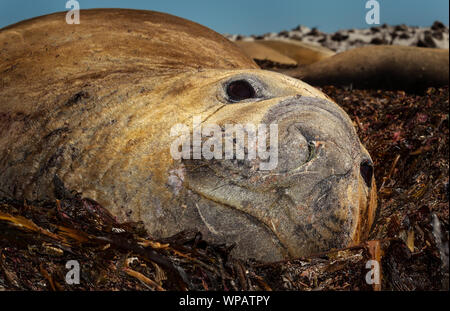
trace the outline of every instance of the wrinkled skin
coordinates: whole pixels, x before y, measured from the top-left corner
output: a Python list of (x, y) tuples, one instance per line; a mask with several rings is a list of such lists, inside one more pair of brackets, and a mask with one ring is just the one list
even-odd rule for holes
[[(351, 121), (342, 109), (318, 90), (298, 80), (276, 73), (261, 70), (236, 47), (216, 33), (199, 25), (160, 13), (125, 10), (92, 10), (81, 12), (82, 23), (75, 31), (64, 23), (64, 14), (56, 14), (25, 22), (0, 31), (1, 64), (0, 120), (0, 192), (17, 199), (53, 199), (55, 195), (55, 180), (61, 180), (66, 188), (98, 201), (123, 221), (143, 221), (150, 233), (156, 237), (165, 237), (186, 229), (200, 230), (206, 239), (223, 243), (237, 243), (232, 254), (242, 258), (254, 258), (265, 261), (308, 255), (315, 252), (351, 245), (365, 238), (372, 223), (376, 207), (375, 184), (372, 174), (361, 175), (361, 162), (370, 167), (370, 156), (360, 143)], [(193, 116), (202, 115), (203, 124), (278, 124), (279, 157), (278, 166), (271, 171), (262, 171), (249, 160), (174, 160), (169, 150), (174, 139), (170, 134), (171, 127), (178, 122), (191, 126)], [(256, 97), (236, 102), (230, 101), (225, 86), (233, 80), (247, 80), (256, 90)], [(193, 50), (178, 54), (180, 45)]]

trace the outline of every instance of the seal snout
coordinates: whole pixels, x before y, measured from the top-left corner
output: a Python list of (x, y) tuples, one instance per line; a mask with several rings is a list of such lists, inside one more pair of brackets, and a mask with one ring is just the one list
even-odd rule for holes
[(327, 153), (328, 157), (341, 159), (333, 163), (334, 171), (344, 173), (350, 169), (356, 156), (356, 152), (359, 148), (359, 140), (348, 117), (337, 105), (327, 100), (302, 96), (294, 96), (283, 100), (269, 109), (263, 122), (267, 124), (278, 124), (279, 142), (279, 164), (277, 168), (277, 173), (286, 173), (297, 170)]
[[(354, 241), (359, 229), (365, 226), (360, 220), (367, 204), (365, 186), (369, 186), (373, 173), (369, 155), (365, 155), (350, 119), (338, 105), (325, 99), (294, 95), (245, 102), (240, 106), (226, 106), (242, 108), (242, 113), (258, 115), (256, 128), (262, 125), (268, 134), (272, 124), (277, 126), (276, 135), (266, 135), (264, 146), (270, 156), (267, 160), (259, 156), (259, 135), (255, 136), (258, 142), (256, 157), (248, 160), (250, 153), (245, 144), (250, 139), (235, 139), (235, 149), (242, 144), (245, 158), (195, 159), (184, 161), (186, 168), (186, 183), (192, 192), (200, 197), (203, 203), (199, 205), (199, 216), (206, 226), (210, 235), (235, 240), (233, 228), (239, 228), (239, 236), (251, 236), (258, 244), (239, 242), (237, 248), (239, 253), (260, 258), (297, 257), (333, 248), (345, 247)], [(247, 97), (246, 86), (241, 80), (233, 80), (232, 94), (236, 99), (240, 93)], [(260, 165), (265, 160), (277, 165), (264, 171)], [(231, 120), (226, 118), (228, 109), (224, 108), (221, 115), (215, 116), (217, 120)], [(220, 143), (227, 136), (221, 127), (217, 138)], [(226, 224), (221, 216), (221, 209), (229, 214)], [(250, 225), (242, 226), (243, 219), (251, 220)], [(272, 156), (276, 156), (277, 160), (272, 162)], [(259, 245), (264, 245), (263, 254)]]

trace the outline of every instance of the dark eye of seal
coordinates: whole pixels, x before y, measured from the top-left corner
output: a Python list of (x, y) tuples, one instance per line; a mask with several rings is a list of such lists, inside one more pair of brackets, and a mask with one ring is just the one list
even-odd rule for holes
[(371, 183), (373, 174), (373, 166), (371, 162), (366, 160), (360, 164), (360, 171), (361, 175), (365, 182), (367, 186), (367, 187), (371, 187)]
[(244, 100), (254, 98), (256, 94), (255, 90), (252, 85), (248, 82), (244, 80), (238, 80), (230, 83), (227, 87), (226, 92), (230, 100), (235, 102)]

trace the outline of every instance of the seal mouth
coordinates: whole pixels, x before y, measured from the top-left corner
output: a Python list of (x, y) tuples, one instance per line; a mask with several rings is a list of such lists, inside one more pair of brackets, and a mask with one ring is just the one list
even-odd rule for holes
[[(277, 185), (271, 190), (262, 189), (256, 192), (248, 187), (240, 185), (230, 180), (219, 178), (208, 168), (204, 167), (194, 174), (188, 173), (186, 177), (187, 188), (198, 196), (203, 205), (195, 205), (201, 218), (211, 233), (225, 237), (230, 235), (229, 229), (223, 230), (219, 229), (224, 218), (215, 213), (216, 208), (229, 210), (228, 216), (235, 218), (231, 222), (241, 222), (241, 218), (248, 219), (247, 224), (241, 226), (241, 236), (249, 236), (250, 241), (259, 240), (263, 234), (266, 240), (265, 250), (251, 243), (247, 245), (245, 251), (241, 246), (237, 251), (238, 255), (243, 251), (252, 257), (266, 261), (272, 261), (293, 258), (328, 249), (346, 246), (350, 240), (348, 234), (353, 226), (354, 221), (353, 217), (355, 206), (346, 202), (340, 203), (335, 192), (344, 192), (345, 187), (336, 187), (338, 191), (333, 191), (333, 184), (349, 178), (352, 173), (352, 168), (343, 174), (334, 174), (322, 179), (317, 179), (308, 173), (298, 175), (299, 179), (294, 181), (295, 187), (280, 184), (276, 176), (272, 176), (267, 180), (272, 186)], [(307, 179), (309, 174), (312, 178), (310, 185), (305, 189), (300, 189)], [(251, 236), (246, 232), (249, 225), (253, 227)], [(299, 200), (295, 193), (301, 193)], [(315, 215), (324, 212), (323, 216)]]
[[(244, 248), (240, 245), (236, 245), (238, 249), (238, 254), (243, 252), (256, 259), (261, 259), (271, 261), (280, 260), (287, 257), (291, 257), (294, 255), (289, 249), (288, 245), (279, 237), (274, 229), (252, 213), (244, 210), (238, 206), (227, 204), (213, 197), (210, 197), (202, 191), (200, 191), (194, 187), (187, 187), (199, 197), (194, 204), (202, 221), (206, 226), (209, 232), (216, 236), (228, 237), (231, 236), (238, 236), (237, 240), (248, 244)], [(266, 240), (261, 244), (253, 239), (257, 236), (264, 236)], [(223, 218), (233, 218), (228, 224), (224, 224)], [(218, 222), (219, 214), (225, 217), (221, 217)], [(225, 216), (223, 210), (227, 210)], [(236, 238), (230, 240), (235, 242)], [(230, 227), (229, 223), (233, 223)]]

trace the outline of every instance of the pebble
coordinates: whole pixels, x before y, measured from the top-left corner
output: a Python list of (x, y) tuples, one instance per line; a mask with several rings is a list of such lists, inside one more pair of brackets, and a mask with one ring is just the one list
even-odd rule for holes
[(440, 21), (436, 21), (429, 27), (422, 27), (408, 26), (404, 24), (391, 26), (385, 24), (364, 29), (356, 29), (340, 30), (334, 33), (325, 33), (316, 28), (310, 28), (300, 25), (291, 30), (284, 30), (278, 33), (274, 32), (264, 34), (248, 36), (232, 34), (226, 34), (225, 36), (232, 41), (243, 40), (241, 41), (270, 40), (282, 38), (287, 38), (326, 47), (336, 52), (341, 52), (356, 47), (373, 44), (377, 45), (381, 44), (425, 47), (447, 49), (449, 48), (449, 28)]

